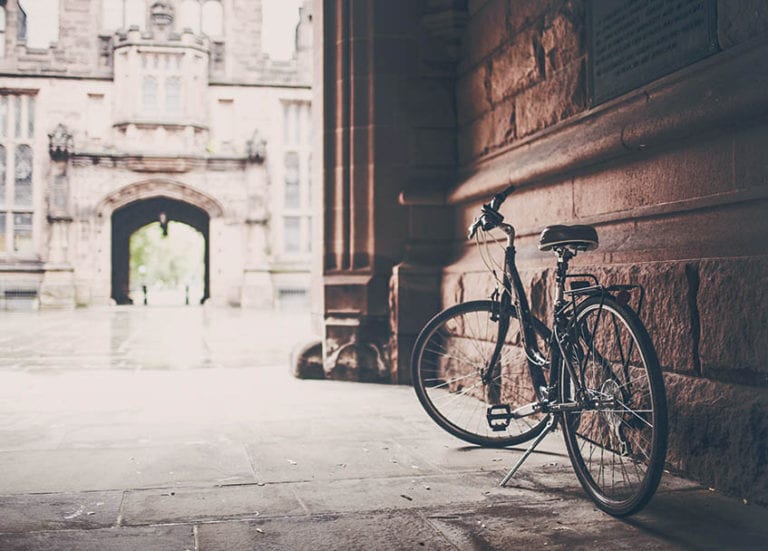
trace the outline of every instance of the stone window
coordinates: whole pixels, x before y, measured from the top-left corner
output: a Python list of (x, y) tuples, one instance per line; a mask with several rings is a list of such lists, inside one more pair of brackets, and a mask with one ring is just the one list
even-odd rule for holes
[(184, 82), (181, 75), (182, 55), (173, 53), (148, 51), (141, 53), (141, 63), (143, 76), (142, 87), (142, 111), (145, 116), (155, 117), (161, 115), (174, 118), (183, 114), (184, 108)]
[(0, 5), (0, 57), (5, 57), (5, 50), (6, 28), (6, 9), (4, 5)]
[(147, 8), (145, 0), (101, 0), (101, 13), (102, 29), (109, 31), (116, 31), (122, 29), (127, 29), (133, 26), (143, 29), (146, 25)]
[(35, 130), (35, 96), (31, 94), (4, 94), (0, 92), (0, 254), (30, 255), (34, 252), (33, 239), (34, 203), (34, 153), (32, 147)]
[(288, 101), (283, 104), (283, 112), (284, 123), (283, 127), (285, 143), (294, 146), (308, 146), (311, 142), (311, 112), (309, 102)]
[(221, 37), (223, 34), (223, 8), (219, 0), (206, 0), (202, 5), (201, 29), (203, 33), (211, 37)]
[(284, 251), (289, 254), (293, 253), (297, 253), (301, 251), (301, 220), (299, 217), (291, 216), (286, 216), (284, 219)]
[(311, 195), (310, 191), (311, 131), (310, 104), (305, 101), (288, 100), (283, 102), (283, 135), (285, 152), (284, 167), (284, 181), (282, 212), (284, 219), (284, 253), (289, 254), (309, 253), (311, 246)]
[(287, 152), (285, 158), (285, 185), (284, 204), (285, 208), (299, 208), (301, 203), (299, 175), (299, 157), (297, 152)]
[(47, 0), (19, 0), (19, 41), (24, 41), (28, 49), (46, 49), (59, 40), (59, 2), (51, 2)]
[(142, 91), (142, 104), (144, 113), (149, 114), (155, 114), (158, 109), (158, 92), (157, 79), (147, 75), (143, 80)]
[(167, 113), (177, 115), (182, 113), (182, 82), (180, 77), (168, 77), (165, 82), (165, 107)]

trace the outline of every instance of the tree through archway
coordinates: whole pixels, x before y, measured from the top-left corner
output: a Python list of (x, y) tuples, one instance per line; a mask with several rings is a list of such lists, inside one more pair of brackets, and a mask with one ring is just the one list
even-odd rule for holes
[(129, 276), (130, 294), (133, 301), (153, 305), (199, 304), (203, 298), (205, 264), (204, 259), (205, 241), (201, 233), (187, 224), (173, 221), (162, 223), (158, 221), (144, 226), (133, 233), (129, 240), (130, 262)]
[[(135, 201), (115, 210), (112, 215), (112, 276), (111, 295), (117, 304), (128, 304), (142, 302), (141, 297), (131, 296), (131, 288), (136, 286), (131, 283), (131, 253), (130, 246), (131, 236), (144, 227), (156, 223), (159, 229), (161, 225), (167, 228), (174, 222), (185, 224), (201, 234), (204, 242), (203, 261), (202, 303), (210, 297), (210, 256), (209, 235), (210, 217), (204, 210), (183, 201), (166, 197), (155, 197)], [(133, 281), (137, 286), (142, 283)]]

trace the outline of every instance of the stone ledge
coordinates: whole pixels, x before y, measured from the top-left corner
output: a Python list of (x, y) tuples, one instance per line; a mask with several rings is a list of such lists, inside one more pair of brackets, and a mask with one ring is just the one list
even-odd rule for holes
[(580, 115), (575, 116), (519, 142), (493, 156), (464, 167), (457, 183), (446, 199), (449, 204), (459, 204), (486, 197), (504, 188), (510, 183), (527, 186), (602, 162), (660, 146), (673, 141), (703, 134), (723, 126), (751, 122), (768, 115), (768, 96), (763, 92), (768, 83), (768, 71), (756, 72), (756, 68), (765, 67), (764, 60), (768, 53), (768, 44), (765, 39), (727, 50)]

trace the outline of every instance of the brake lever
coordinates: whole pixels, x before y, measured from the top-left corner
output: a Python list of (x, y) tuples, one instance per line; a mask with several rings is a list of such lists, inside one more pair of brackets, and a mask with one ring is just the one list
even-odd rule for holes
[(480, 216), (480, 218), (476, 218), (474, 222), (470, 225), (468, 229), (469, 233), (468, 236), (468, 240), (472, 240), (476, 233), (478, 228), (482, 225), (482, 221)]

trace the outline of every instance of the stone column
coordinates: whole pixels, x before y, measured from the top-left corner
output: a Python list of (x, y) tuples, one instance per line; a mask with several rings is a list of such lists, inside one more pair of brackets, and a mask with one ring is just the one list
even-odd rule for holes
[[(442, 53), (443, 43), (427, 35), (420, 4), (405, 0), (391, 2), (330, 0), (315, 8), (320, 17), (322, 55), (316, 73), (322, 75), (323, 191), (323, 233), (324, 365), (328, 376), (353, 380), (407, 382), (407, 363), (400, 359), (408, 355), (411, 339), (400, 339), (400, 325), (407, 319), (409, 337), (416, 326), (439, 306), (439, 269), (428, 257), (434, 257), (434, 233), (444, 239), (450, 228), (445, 217), (435, 217), (435, 207), (407, 207), (397, 200), (410, 187), (436, 189), (440, 198), (451, 181), (455, 164), (455, 122), (451, 60)], [(416, 253), (411, 262), (405, 257), (408, 251)]]
[(73, 308), (75, 304), (74, 270), (70, 262), (69, 253), (69, 236), (73, 221), (70, 205), (70, 195), (68, 171), (69, 159), (73, 152), (73, 138), (66, 126), (59, 124), (49, 136), (49, 153), (51, 161), (47, 194), (48, 246), (46, 262), (44, 266), (45, 271), (40, 290), (40, 308)]

